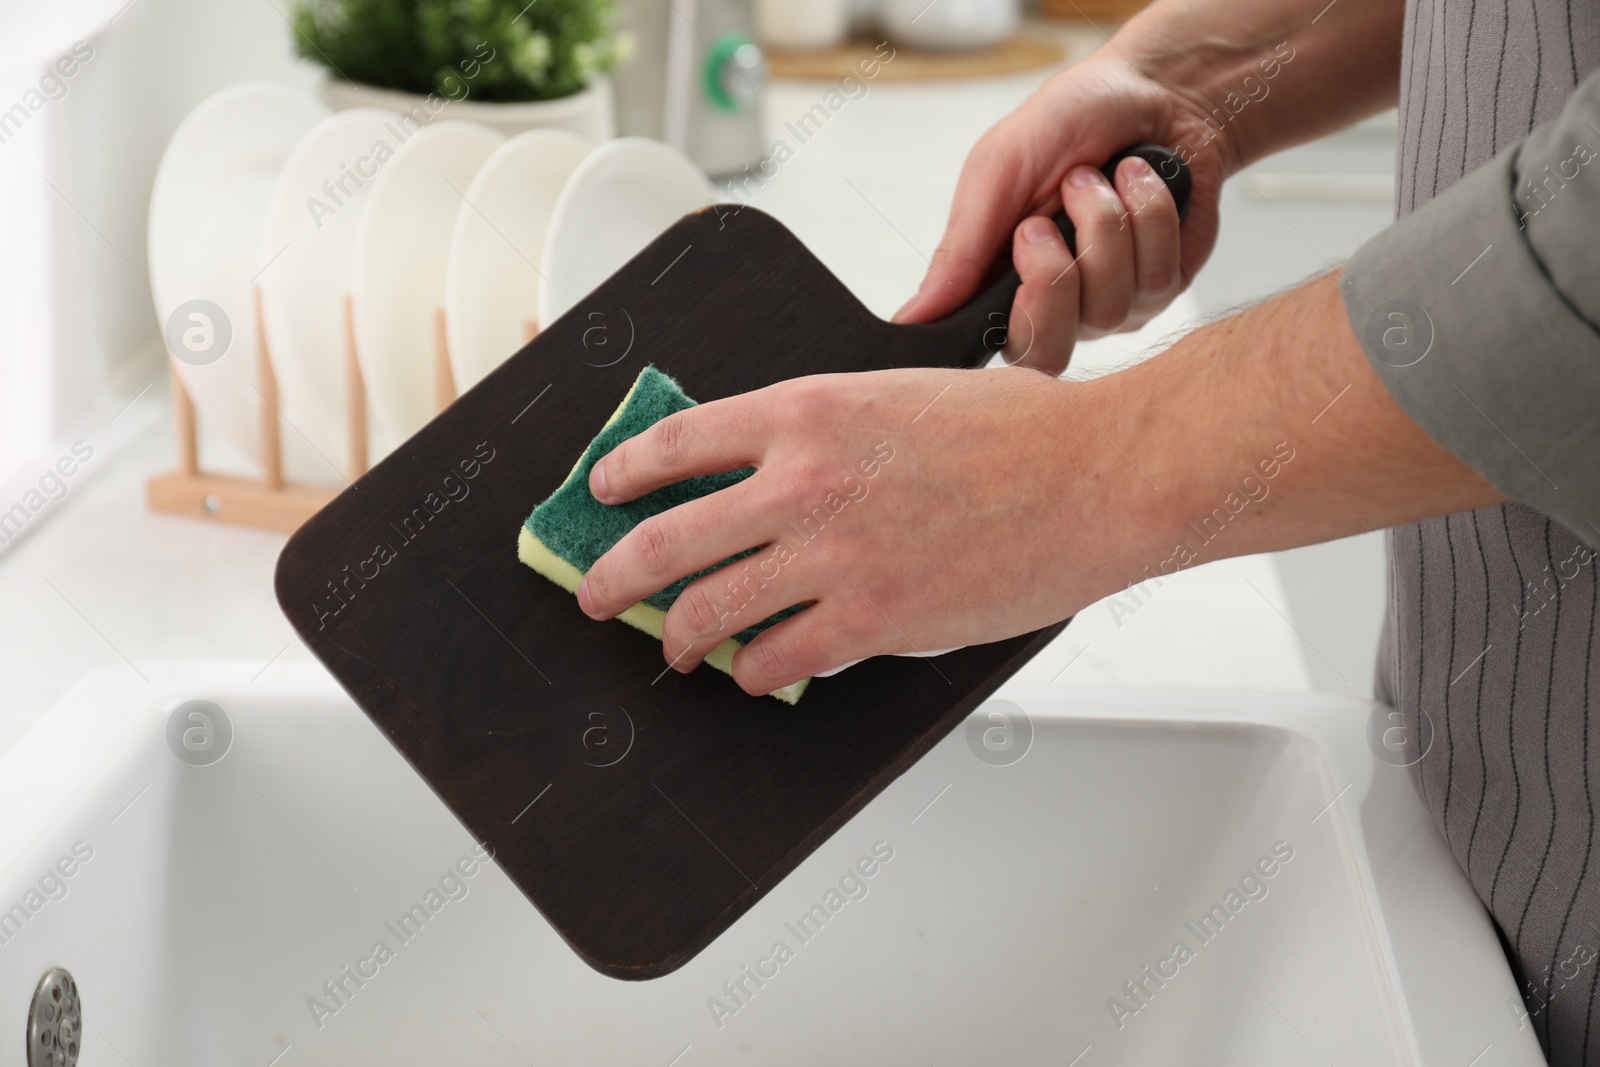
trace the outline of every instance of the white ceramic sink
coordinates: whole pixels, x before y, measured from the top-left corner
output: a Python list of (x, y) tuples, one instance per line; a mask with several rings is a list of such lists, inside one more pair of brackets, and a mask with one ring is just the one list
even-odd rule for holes
[[(454, 1064), (783, 1065), (1175, 1064), (1495, 1067), (1543, 1063), (1488, 920), (1434, 832), (1403, 771), (1377, 763), (1364, 742), (1369, 705), (1322, 696), (1008, 688), (999, 695), (1026, 710), (1035, 736), (1023, 759), (1003, 767), (983, 762), (959, 730), (885, 792), (698, 958), (663, 980), (624, 984), (588, 970), (492, 864), (464, 863), (475, 843), (328, 677), (313, 669), (220, 663), (166, 665), (148, 686), (123, 669), (84, 681), (0, 765), (0, 908), (23, 907), (0, 927), (0, 1066), (21, 1064), (26, 1007), (40, 974), (58, 964), (76, 976), (85, 1008), (83, 1064), (142, 1067)], [(168, 713), (195, 697), (223, 707), (235, 732), (225, 757), (207, 766), (181, 762), (167, 742)]]

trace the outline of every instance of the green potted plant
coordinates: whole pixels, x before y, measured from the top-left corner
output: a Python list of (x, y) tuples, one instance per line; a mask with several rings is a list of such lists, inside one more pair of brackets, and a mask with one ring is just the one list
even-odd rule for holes
[(294, 46), (298, 55), (327, 69), (321, 95), (334, 110), (370, 105), (410, 115), (420, 124), (442, 115), (481, 122), (509, 135), (532, 128), (561, 127), (600, 141), (615, 135), (611, 88), (605, 74), (623, 55), (627, 42), (616, 34), (613, 0), (369, 0), (295, 0), (292, 18)]

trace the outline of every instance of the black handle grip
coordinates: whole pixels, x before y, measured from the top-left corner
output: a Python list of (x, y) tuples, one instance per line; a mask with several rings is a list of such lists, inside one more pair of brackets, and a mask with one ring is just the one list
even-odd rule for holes
[[(941, 328), (953, 328), (962, 335), (965, 349), (965, 365), (982, 366), (991, 354), (1005, 347), (1010, 308), (1021, 281), (1008, 256), (1006, 270), (968, 304), (933, 326)], [(1102, 167), (1102, 172), (1112, 181), (1118, 163), (1131, 156), (1143, 158), (1166, 185), (1176, 204), (1180, 221), (1185, 217), (1192, 191), (1192, 180), (1188, 167), (1173, 153), (1160, 145), (1140, 144), (1119, 152)], [(1063, 210), (1054, 219), (1070, 250), (1076, 255), (1075, 228)]]

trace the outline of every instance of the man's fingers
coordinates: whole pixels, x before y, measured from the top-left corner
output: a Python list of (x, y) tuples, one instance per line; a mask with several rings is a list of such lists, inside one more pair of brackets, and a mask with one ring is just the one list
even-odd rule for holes
[(1169, 190), (1145, 160), (1131, 156), (1119, 165), (1116, 172), (1116, 186), (1133, 232), (1135, 267), (1135, 313), (1141, 319), (1159, 310), (1178, 285), (1181, 277), (1180, 224), (1177, 207)]
[(752, 525), (750, 516), (759, 522), (772, 512), (767, 486), (757, 476), (718, 492), (687, 502), (643, 520), (609, 550), (587, 572), (577, 591), (580, 607), (593, 618), (607, 620), (685, 576), (713, 567), (735, 554), (768, 541), (780, 531)]
[[(664, 659), (678, 672), (688, 672), (699, 665), (705, 656), (723, 641), (789, 607), (815, 599), (815, 591), (805, 571), (779, 561), (793, 558), (776, 544), (771, 544), (694, 582), (674, 602), (665, 621), (662, 638)], [(777, 683), (762, 692), (768, 692), (786, 683)]]
[(1080, 278), (1080, 337), (1091, 337), (1113, 332), (1123, 325), (1133, 304), (1135, 277), (1133, 234), (1121, 199), (1100, 171), (1091, 166), (1078, 166), (1069, 171), (1061, 186), (1065, 211), (1075, 224)]
[(601, 503), (614, 504), (630, 501), (653, 490), (695, 476), (736, 470), (759, 461), (768, 436), (759, 423), (746, 416), (745, 396), (706, 403), (668, 416), (613, 449), (590, 469), (589, 490)]
[(1053, 220), (1037, 215), (1022, 222), (1014, 235), (1012, 258), (1022, 282), (1012, 306), (1003, 358), (1014, 365), (1028, 366), (1056, 377), (1067, 367), (1078, 329), (1079, 277), (1072, 252)]
[(764, 631), (735, 655), (733, 662), (733, 678), (750, 695), (765, 694), (821, 672), (879, 652), (877, 644), (862, 644), (862, 635), (851, 633), (846, 616), (832, 604), (815, 603), (795, 615)]

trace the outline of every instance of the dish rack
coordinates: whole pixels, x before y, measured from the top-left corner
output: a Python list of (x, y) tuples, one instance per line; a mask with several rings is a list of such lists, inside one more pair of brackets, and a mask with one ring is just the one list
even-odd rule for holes
[[(259, 381), (261, 475), (255, 478), (209, 472), (200, 465), (195, 405), (177, 373), (173, 355), (168, 355), (178, 459), (177, 469), (151, 477), (146, 484), (147, 506), (154, 512), (229, 523), (284, 533), (291, 533), (336, 496), (339, 490), (288, 483), (283, 475), (282, 424), (277, 380), (270, 355), (264, 323), (260, 287), (253, 289), (257, 338), (257, 374)], [(346, 384), (349, 469), (341, 472), (352, 483), (369, 469), (366, 385), (357, 354), (352, 298), (343, 298), (343, 344)], [(458, 395), (450, 358), (445, 309), (435, 309), (433, 366), (435, 413), (444, 410)], [(525, 343), (537, 333), (537, 323), (529, 321), (523, 327)]]

